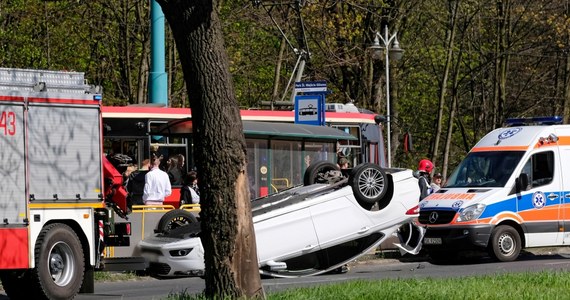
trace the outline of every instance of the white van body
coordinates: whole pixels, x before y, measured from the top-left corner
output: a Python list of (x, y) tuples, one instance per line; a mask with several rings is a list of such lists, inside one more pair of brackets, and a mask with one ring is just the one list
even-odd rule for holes
[(463, 251), (476, 250), (488, 251), (491, 256), (501, 261), (511, 261), (516, 259), (523, 248), (568, 245), (570, 241), (570, 125), (550, 125), (528, 126), (521, 125), (493, 130), (478, 142), (447, 180), (442, 189), (420, 201), (420, 214), (418, 222), (427, 228), (423, 242), (423, 246), (434, 259), (445, 259)]

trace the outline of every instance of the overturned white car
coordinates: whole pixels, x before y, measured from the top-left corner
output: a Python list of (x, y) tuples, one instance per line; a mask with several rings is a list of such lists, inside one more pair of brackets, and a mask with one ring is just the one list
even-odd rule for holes
[[(366, 163), (351, 169), (339, 170), (337, 165), (326, 162), (318, 162), (311, 165), (305, 173), (304, 184), (269, 196), (253, 200), (252, 208), (260, 270), (262, 274), (278, 277), (294, 277), (320, 274), (333, 270), (370, 251), (398, 231), (405, 245), (399, 246), (413, 253), (418, 253), (423, 233), (420, 228), (410, 225), (412, 220), (418, 216), (419, 187), (410, 169), (391, 169), (387, 172), (377, 165)], [(195, 217), (184, 210), (175, 210), (164, 216), (158, 227), (160, 233), (139, 243), (140, 252), (150, 261), (150, 274), (160, 278), (182, 276), (201, 276), (204, 270), (203, 249), (199, 238), (200, 228), (199, 223), (176, 227), (179, 223), (195, 223)]]

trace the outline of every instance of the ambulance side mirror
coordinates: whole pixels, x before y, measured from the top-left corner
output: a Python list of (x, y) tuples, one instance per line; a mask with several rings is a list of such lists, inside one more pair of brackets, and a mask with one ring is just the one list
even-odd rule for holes
[(522, 191), (526, 191), (528, 188), (529, 181), (528, 174), (524, 173), (521, 173), (519, 177), (517, 178), (516, 183), (516, 192), (519, 193)]

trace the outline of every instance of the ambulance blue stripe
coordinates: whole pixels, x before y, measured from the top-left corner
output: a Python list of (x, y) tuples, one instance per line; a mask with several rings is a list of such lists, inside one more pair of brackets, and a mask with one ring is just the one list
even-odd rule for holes
[[(533, 206), (532, 201), (533, 193), (529, 193), (522, 196), (522, 199), (519, 199), (515, 196), (493, 204), (487, 206), (485, 210), (479, 218), (488, 218), (493, 217), (499, 213), (508, 212), (517, 212), (538, 209)], [(545, 207), (560, 204), (560, 199), (551, 200), (547, 198), (545, 203)], [(559, 195), (562, 193), (558, 192), (549, 192), (544, 194), (548, 198), (548, 195), (553, 193)], [(563, 195), (568, 192), (562, 192)]]

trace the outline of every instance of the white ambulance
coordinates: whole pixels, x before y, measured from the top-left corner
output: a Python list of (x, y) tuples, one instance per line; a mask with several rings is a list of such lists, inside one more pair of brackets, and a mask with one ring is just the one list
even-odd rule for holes
[(472, 149), (447, 180), (442, 189), (420, 201), (420, 214), (418, 222), (427, 229), (423, 242), (423, 247), (434, 260), (445, 260), (467, 251), (487, 251), (490, 256), (502, 261), (512, 261), (516, 259), (523, 248), (552, 246), (562, 246), (570, 243), (570, 125), (556, 125), (562, 122), (560, 117), (543, 117), (524, 119), (512, 119), (507, 122), (510, 126), (494, 130), (481, 139)]

